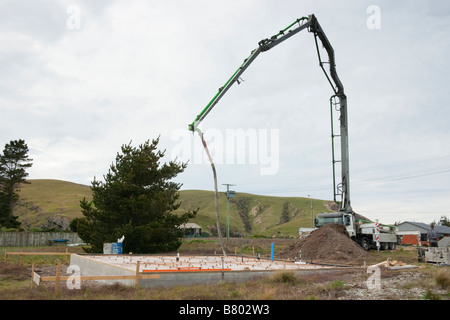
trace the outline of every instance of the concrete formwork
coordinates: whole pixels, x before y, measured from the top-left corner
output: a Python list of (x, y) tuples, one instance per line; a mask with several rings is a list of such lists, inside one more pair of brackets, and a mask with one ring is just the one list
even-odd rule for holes
[[(178, 258), (174, 256), (132, 255), (82, 255), (72, 254), (70, 265), (77, 265), (80, 269), (81, 275), (135, 275), (138, 260), (139, 262), (139, 274), (158, 274), (160, 279), (140, 279), (138, 284), (142, 287), (169, 287), (177, 285), (210, 284), (222, 281), (235, 282), (244, 282), (259, 277), (270, 275), (279, 270), (290, 270), (300, 273), (330, 272), (342, 269), (328, 266), (272, 260), (235, 256), (227, 256), (222, 260), (222, 256), (182, 256)], [(134, 280), (115, 280), (108, 283), (119, 282), (125, 285), (134, 285)]]

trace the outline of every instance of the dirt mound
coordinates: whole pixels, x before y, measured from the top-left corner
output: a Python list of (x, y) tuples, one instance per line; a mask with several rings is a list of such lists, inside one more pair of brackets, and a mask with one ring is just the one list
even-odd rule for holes
[(281, 259), (292, 259), (299, 256), (300, 250), (302, 261), (309, 262), (333, 263), (337, 264), (356, 265), (362, 264), (364, 260), (371, 256), (367, 252), (349, 237), (347, 232), (344, 226), (337, 224), (328, 224), (311, 232), (310, 235), (298, 241), (279, 254)]

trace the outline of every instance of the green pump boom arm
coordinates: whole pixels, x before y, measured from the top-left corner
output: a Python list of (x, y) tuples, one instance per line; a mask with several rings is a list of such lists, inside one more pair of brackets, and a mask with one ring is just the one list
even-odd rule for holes
[[(189, 124), (189, 130), (194, 131), (196, 127), (198, 127), (200, 123), (208, 114), (225, 94), (231, 87), (234, 83), (238, 81), (240, 77), (248, 67), (256, 58), (261, 52), (266, 51), (295, 34), (309, 26), (314, 16), (310, 16), (310, 18), (303, 17), (299, 19), (269, 39), (261, 40), (259, 43), (259, 47), (255, 49), (251, 52), (250, 56), (246, 58), (242, 64), (219, 90), (209, 103), (205, 107), (191, 124)], [(299, 24), (297, 28), (291, 30), (289, 29), (298, 23)], [(305, 21), (308, 21), (302, 24), (300, 24)]]
[[(240, 77), (261, 52), (267, 51), (301, 31), (307, 28), (314, 34), (317, 51), (319, 59), (319, 64), (328, 80), (334, 92), (334, 95), (338, 100), (340, 115), (341, 161), (341, 168), (342, 182), (340, 185), (340, 195), (342, 195), (342, 199), (340, 211), (344, 211), (349, 213), (353, 213), (350, 203), (349, 172), (349, 163), (347, 119), (347, 100), (343, 86), (336, 72), (335, 59), (334, 51), (318, 21), (314, 15), (310, 15), (296, 20), (277, 34), (269, 38), (261, 40), (258, 44), (258, 48), (254, 49), (250, 54), (222, 87), (220, 87), (217, 93), (198, 115), (192, 123), (188, 125), (190, 131), (197, 131), (200, 124), (235, 82), (239, 82)], [(317, 38), (319, 39), (328, 54), (328, 62), (322, 62), (320, 55)], [(329, 76), (323, 66), (325, 63), (329, 64)], [(333, 158), (333, 167), (335, 162)], [(336, 188), (334, 191), (336, 197)]]

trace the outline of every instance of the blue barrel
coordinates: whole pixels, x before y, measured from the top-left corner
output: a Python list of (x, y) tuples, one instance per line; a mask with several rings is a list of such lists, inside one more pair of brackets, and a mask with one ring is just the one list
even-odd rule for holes
[(112, 243), (112, 253), (115, 254), (122, 254), (122, 243), (118, 242), (114, 243)]

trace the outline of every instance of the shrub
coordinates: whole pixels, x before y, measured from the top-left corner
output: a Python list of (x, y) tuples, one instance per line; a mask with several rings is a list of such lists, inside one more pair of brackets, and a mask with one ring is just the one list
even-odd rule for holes
[(338, 280), (336, 281), (334, 281), (331, 285), (331, 287), (335, 289), (339, 289), (344, 288), (345, 284), (345, 282)]
[(277, 283), (283, 283), (287, 284), (294, 285), (298, 283), (298, 280), (294, 272), (290, 271), (278, 271), (273, 275), (272, 280)]
[(448, 270), (444, 269), (443, 269), (441, 270), (440, 270), (436, 273), (435, 278), (436, 284), (444, 289), (446, 289), (450, 288), (450, 273)]
[(423, 294), (423, 299), (428, 300), (441, 300), (441, 299), (440, 295), (433, 292), (429, 289)]

